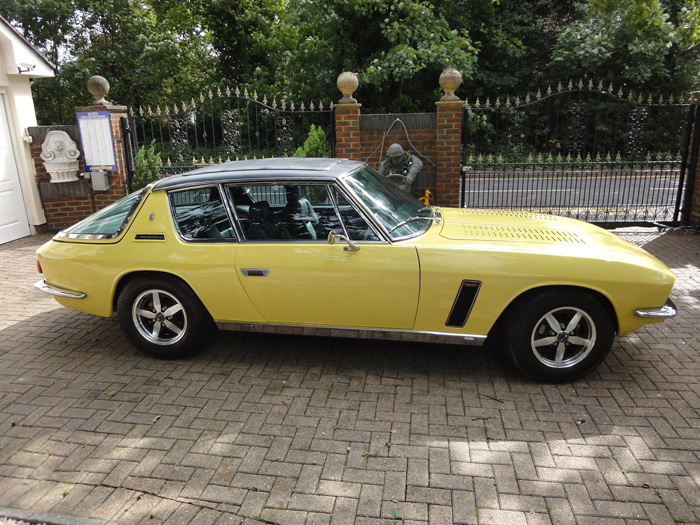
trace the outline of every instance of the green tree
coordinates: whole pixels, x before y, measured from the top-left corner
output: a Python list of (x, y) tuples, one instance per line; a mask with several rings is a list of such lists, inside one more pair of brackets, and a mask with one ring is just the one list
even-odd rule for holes
[(41, 124), (74, 122), (74, 106), (89, 104), (92, 99), (86, 88), (87, 79), (96, 73), (110, 80), (111, 88), (108, 100), (135, 107), (179, 102), (192, 96), (212, 79), (207, 77), (205, 64), (211, 57), (211, 52), (205, 39), (194, 33), (177, 31), (174, 25), (158, 18), (158, 14), (145, 3), (134, 0), (110, 0), (100, 3), (83, 0), (12, 0), (0, 8), (0, 14), (8, 19), (38, 48), (59, 66), (56, 78), (38, 79), (33, 87), (39, 120)]
[(582, 17), (585, 10), (585, 3), (581, 0), (532, 0), (525, 2), (518, 0), (450, 0), (436, 3), (453, 28), (467, 28), (472, 38), (477, 54), (473, 77), (465, 81), (463, 91), (470, 99), (508, 93), (513, 94), (536, 90), (551, 82), (548, 65), (551, 58), (551, 52), (561, 32), (566, 26)]
[[(691, 56), (690, 49), (697, 50), (698, 36), (698, 9), (695, 2), (684, 2), (682, 6), (671, 2), (663, 3), (659, 0), (592, 0), (588, 5), (585, 19), (569, 25), (561, 33), (552, 56), (552, 69), (563, 77), (602, 79), (604, 83), (613, 82), (636, 92), (665, 90), (686, 91), (697, 83), (698, 58)], [(675, 11), (675, 20), (669, 14)]]
[(293, 101), (327, 101), (340, 98), (335, 83), (340, 71), (356, 71), (361, 83), (357, 94), (366, 112), (432, 111), (441, 94), (437, 77), (446, 66), (456, 67), (465, 79), (458, 95), (472, 97), (534, 90), (552, 82), (583, 77), (621, 85), (636, 91), (662, 90), (687, 91), (696, 86), (700, 73), (700, 0), (432, 0), (164, 0), (5, 0), (0, 6), (0, 13), (60, 67), (56, 79), (39, 79), (34, 85), (35, 100), (41, 123), (73, 123), (74, 107), (92, 101), (84, 85), (92, 74), (102, 74), (113, 85), (108, 98), (116, 103), (145, 108), (179, 104), (227, 82)]
[(59, 63), (61, 51), (73, 33), (78, 22), (78, 14), (79, 4), (73, 0), (5, 0), (0, 6), (0, 15), (20, 29), (28, 40), (44, 52), (47, 57), (56, 64)]
[(357, 73), (361, 83), (360, 92), (364, 104), (374, 111), (412, 111), (429, 108), (439, 96), (438, 79), (440, 72), (447, 66), (455, 67), (468, 79), (472, 74), (476, 54), (466, 29), (453, 29), (433, 5), (425, 1), (408, 0), (387, 2), (383, 0), (319, 0), (312, 2), (304, 0), (289, 0), (285, 13), (285, 25), (277, 41), (284, 46), (275, 81), (280, 88), (295, 88), (300, 96), (307, 98), (324, 98), (330, 93), (337, 94), (335, 83), (338, 74), (347, 69)]
[(210, 46), (215, 55), (215, 60), (210, 61), (207, 68), (218, 78), (250, 83), (256, 80), (269, 81), (270, 77), (269, 73), (275, 69), (276, 38), (284, 25), (284, 0), (189, 0), (185, 3), (181, 0), (150, 0), (160, 19), (176, 21), (181, 32), (188, 31), (196, 34)]

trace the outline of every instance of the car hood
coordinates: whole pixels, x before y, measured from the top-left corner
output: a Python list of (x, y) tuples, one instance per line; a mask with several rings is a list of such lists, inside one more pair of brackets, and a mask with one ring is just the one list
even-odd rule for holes
[(592, 250), (602, 250), (623, 253), (649, 256), (648, 252), (597, 226), (574, 219), (551, 215), (518, 211), (503, 210), (439, 208), (444, 220), (438, 225), (440, 237), (448, 241), (463, 242), (467, 241), (480, 243), (517, 245), (524, 249), (531, 248), (540, 252), (565, 250), (571, 254), (578, 252), (588, 253)]

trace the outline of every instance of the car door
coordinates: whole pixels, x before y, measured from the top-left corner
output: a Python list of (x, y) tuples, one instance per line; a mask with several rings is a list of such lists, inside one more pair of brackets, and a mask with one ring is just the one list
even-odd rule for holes
[[(411, 329), (414, 323), (419, 294), (419, 266), (415, 246), (385, 243), (350, 203), (330, 184), (301, 184), (295, 183), (282, 186), (261, 184), (233, 187), (230, 192), (243, 234), (251, 237), (240, 244), (236, 255), (235, 266), (247, 295), (264, 318), (270, 323), (323, 326)], [(350, 251), (345, 243), (329, 244), (327, 238), (331, 230), (348, 236), (359, 249)], [(301, 192), (306, 202), (300, 207), (291, 195)], [(297, 207), (289, 213), (290, 203)], [(251, 202), (246, 213), (246, 199)]]

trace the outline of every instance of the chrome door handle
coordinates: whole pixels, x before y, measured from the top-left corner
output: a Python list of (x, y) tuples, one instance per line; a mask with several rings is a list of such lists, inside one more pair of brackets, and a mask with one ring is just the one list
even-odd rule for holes
[(270, 269), (258, 268), (244, 268), (240, 270), (244, 276), (257, 277), (266, 277), (270, 274)]

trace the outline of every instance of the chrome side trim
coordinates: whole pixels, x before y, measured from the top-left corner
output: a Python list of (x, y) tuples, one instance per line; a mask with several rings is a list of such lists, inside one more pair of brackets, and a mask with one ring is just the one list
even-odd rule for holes
[(646, 319), (664, 319), (673, 318), (677, 313), (676, 306), (670, 298), (666, 301), (665, 305), (659, 308), (639, 309), (634, 312), (635, 316)]
[(414, 342), (420, 342), (450, 344), (459, 344), (480, 346), (484, 344), (487, 336), (479, 335), (463, 334), (436, 332), (427, 332), (404, 330), (333, 327), (296, 326), (288, 325), (260, 324), (223, 322), (216, 322), (217, 326), (220, 330), (279, 334), (288, 335), (301, 335), (354, 338), (361, 339), (375, 339)]
[(35, 287), (43, 292), (56, 296), (75, 299), (82, 299), (86, 297), (86, 293), (75, 292), (51, 286), (46, 283), (44, 279), (41, 279), (34, 284)]

